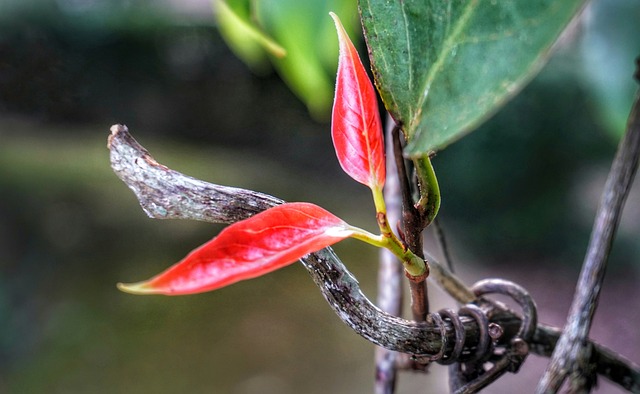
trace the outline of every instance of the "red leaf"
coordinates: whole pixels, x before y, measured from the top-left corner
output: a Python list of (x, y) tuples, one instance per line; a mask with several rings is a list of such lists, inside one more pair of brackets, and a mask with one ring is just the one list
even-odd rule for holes
[(353, 232), (348, 224), (322, 208), (310, 203), (287, 203), (267, 210), (245, 220), (233, 224), (224, 229), (218, 236), (193, 251), (181, 261), (148, 281), (131, 284), (118, 284), (121, 290), (137, 294), (156, 294), (177, 295), (197, 293), (217, 289), (242, 280), (257, 277), (292, 263), (305, 255), (333, 244), (350, 236)]
[(338, 17), (331, 12), (338, 33), (340, 50), (335, 94), (332, 117), (332, 137), (339, 161), (344, 171), (357, 181), (373, 188), (382, 189), (385, 179), (385, 170), (384, 147), (381, 124), (375, 91), (355, 48), (348, 36)]

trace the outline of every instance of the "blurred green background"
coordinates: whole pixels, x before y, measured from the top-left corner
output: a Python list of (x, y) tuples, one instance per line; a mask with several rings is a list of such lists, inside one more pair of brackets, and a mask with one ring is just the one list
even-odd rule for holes
[[(298, 99), (269, 65), (256, 75), (230, 51), (217, 30), (209, 1), (112, 1), (80, 0), (38, 1), (0, 0), (0, 393), (370, 393), (373, 385), (373, 347), (344, 326), (328, 307), (302, 267), (297, 264), (270, 275), (207, 294), (182, 297), (138, 297), (118, 292), (114, 283), (144, 279), (159, 272), (214, 235), (221, 227), (202, 223), (148, 220), (127, 188), (110, 170), (106, 142), (110, 125), (126, 123), (134, 135), (162, 164), (207, 181), (255, 189), (287, 199), (316, 202), (352, 223), (374, 229), (369, 192), (342, 173), (333, 153), (327, 120)], [(530, 290), (538, 303), (542, 322), (563, 324), (601, 190), (636, 87), (631, 78), (634, 57), (640, 54), (640, 4), (634, 0), (595, 1), (540, 74), (525, 90), (477, 131), (438, 154), (434, 161), (443, 194), (441, 217), (459, 273), (469, 283), (492, 275), (514, 280)], [(636, 185), (629, 199), (611, 260), (592, 336), (635, 361), (640, 361), (640, 340), (637, 336), (640, 256), (640, 189)], [(335, 247), (370, 297), (375, 297), (376, 251), (352, 240)], [(530, 388), (544, 367), (544, 359), (532, 357), (518, 376), (505, 377), (491, 392), (510, 393), (514, 387)], [(433, 366), (432, 378), (403, 373), (399, 392), (442, 391), (444, 367)], [(435, 308), (452, 304), (440, 291), (432, 289)], [(621, 392), (603, 381), (598, 392)], [(429, 233), (427, 245), (438, 255)]]

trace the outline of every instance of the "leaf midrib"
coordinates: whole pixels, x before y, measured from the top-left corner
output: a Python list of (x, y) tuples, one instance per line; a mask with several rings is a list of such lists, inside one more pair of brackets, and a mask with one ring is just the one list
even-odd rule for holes
[[(439, 70), (444, 64), (454, 46), (456, 45), (460, 36), (478, 5), (478, 0), (470, 0), (464, 8), (462, 14), (454, 24), (450, 34), (447, 36), (435, 61), (429, 69), (424, 82), (418, 102), (416, 106), (417, 110), (411, 118), (409, 124), (410, 129), (404, 131), (413, 137), (413, 131), (419, 122), (423, 106), (428, 96), (431, 85), (435, 79)], [(410, 74), (412, 74), (412, 66)]]

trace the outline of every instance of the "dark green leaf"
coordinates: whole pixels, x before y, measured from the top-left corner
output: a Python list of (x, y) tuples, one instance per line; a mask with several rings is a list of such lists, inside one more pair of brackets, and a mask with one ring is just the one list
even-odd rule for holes
[(550, 48), (567, 24), (581, 7), (583, 0), (454, 0), (450, 1), (430, 0), (361, 0), (361, 14), (377, 84), (386, 107), (397, 121), (401, 123), (409, 141), (407, 153), (417, 155), (440, 149), (473, 129), (520, 89), (540, 67)]

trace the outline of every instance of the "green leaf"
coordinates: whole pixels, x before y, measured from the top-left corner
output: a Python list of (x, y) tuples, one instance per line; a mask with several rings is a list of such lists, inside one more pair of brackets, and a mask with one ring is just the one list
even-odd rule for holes
[(273, 40), (264, 32), (250, 22), (250, 14), (249, 5), (247, 0), (234, 0), (230, 1), (218, 0), (212, 0), (212, 6), (214, 10), (214, 15), (217, 21), (220, 33), (235, 54), (255, 71), (260, 72), (266, 68), (267, 60), (265, 52), (269, 53), (277, 57), (282, 57), (286, 55), (286, 50)]
[(292, 91), (304, 101), (312, 115), (318, 119), (327, 119), (330, 112), (334, 89), (333, 77), (336, 69), (338, 49), (333, 24), (328, 15), (331, 10), (343, 16), (343, 21), (346, 31), (352, 33), (357, 21), (357, 10), (355, 2), (351, 0), (261, 0), (253, 2), (257, 19), (287, 51), (287, 56), (272, 61)]
[(358, 21), (356, 3), (352, 0), (212, 0), (221, 34), (236, 55), (251, 67), (255, 72), (262, 73), (271, 62), (288, 86), (307, 106), (311, 114), (318, 120), (326, 120), (329, 116), (334, 90), (334, 80), (338, 51), (333, 24), (327, 14), (332, 11), (342, 15), (345, 28), (353, 37), (360, 37), (360, 34), (353, 34)]
[(407, 154), (417, 156), (440, 149), (474, 129), (520, 89), (539, 70), (551, 47), (569, 21), (580, 10), (584, 0), (453, 0), (444, 2), (439, 0), (360, 0), (361, 14), (377, 85), (385, 105), (396, 121), (401, 124), (408, 140)]

